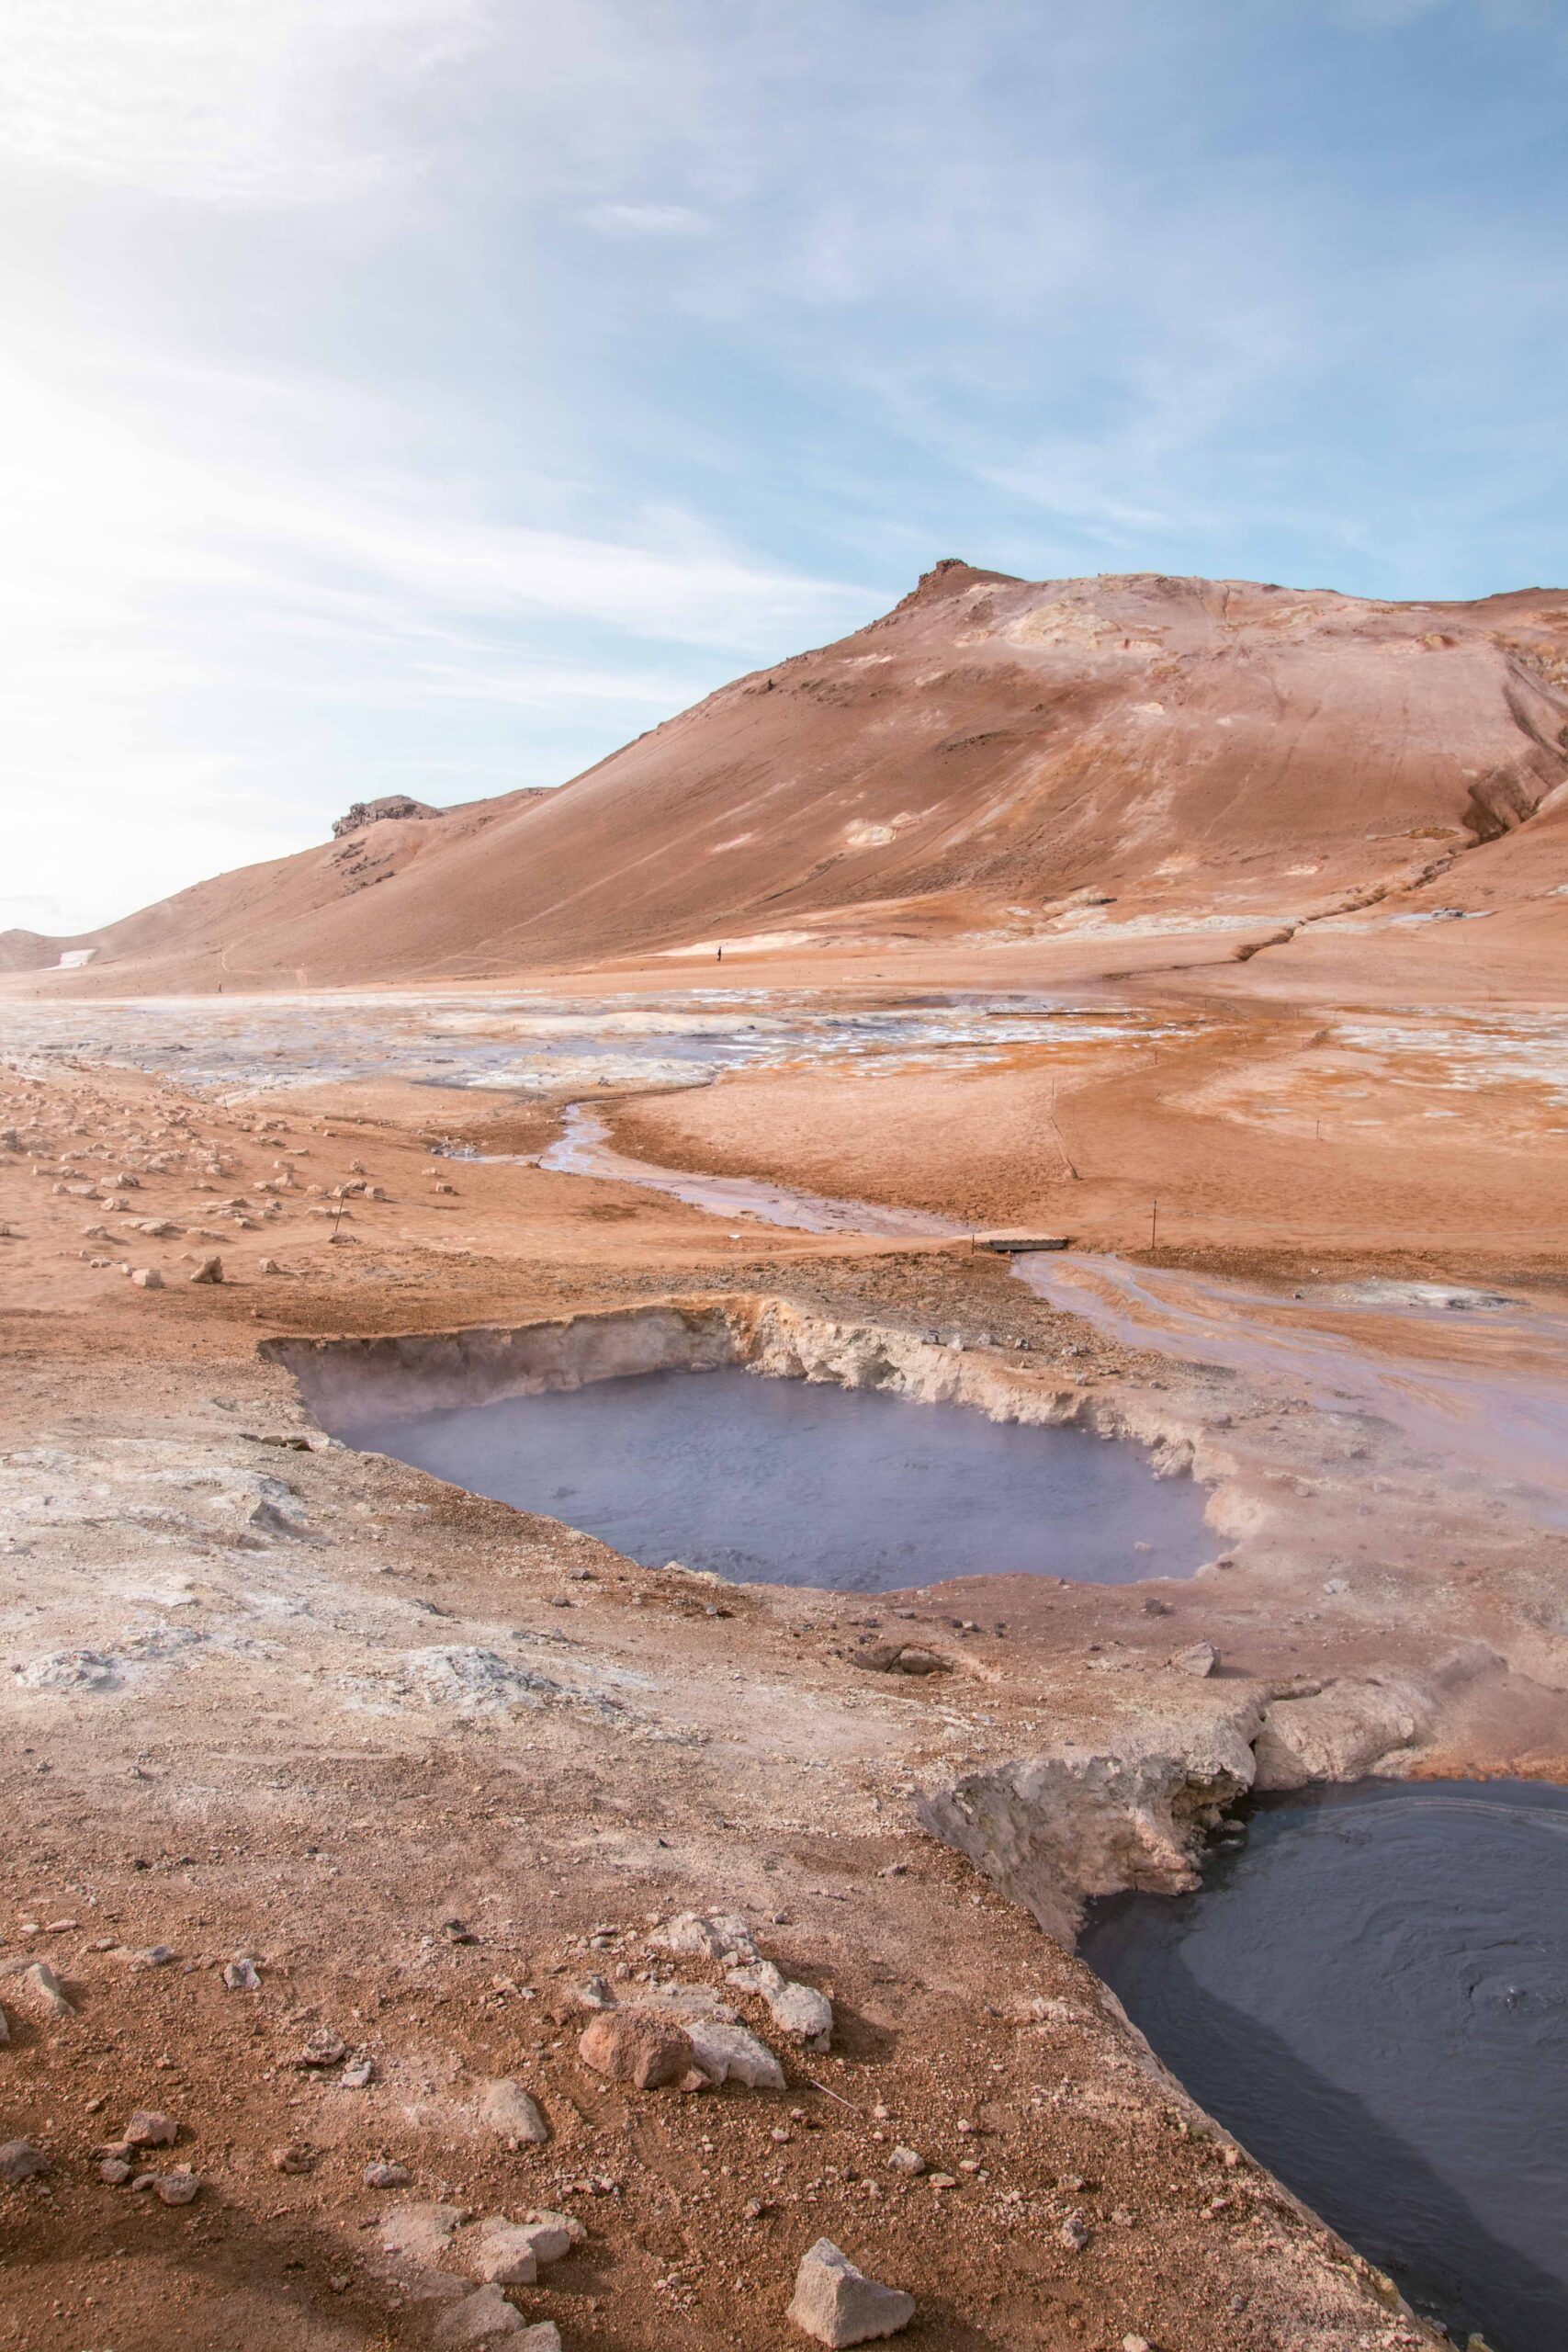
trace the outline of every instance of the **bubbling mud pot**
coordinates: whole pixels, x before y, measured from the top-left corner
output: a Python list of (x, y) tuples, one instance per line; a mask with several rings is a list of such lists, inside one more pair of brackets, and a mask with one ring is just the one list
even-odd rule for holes
[(1411, 2301), (1464, 2335), (1478, 2330), (1495, 2352), (1559, 2352), (1568, 2338), (1568, 2241), (1562, 2226), (1568, 2134), (1562, 2067), (1568, 2053), (1568, 1791), (1539, 1784), (1435, 1782), (1325, 1790), (1258, 1804), (1247, 1838), (1215, 1858), (1200, 1893), (1176, 1899), (1123, 1895), (1098, 1907), (1080, 1949), (1194, 2097), (1362, 2253), (1387, 2269)]
[(402, 1459), (473, 1492), (570, 1522), (650, 1567), (671, 1560), (731, 1579), (858, 1591), (886, 1591), (958, 1576), (1017, 1571), (1105, 1583), (1190, 1574), (1213, 1550), (1201, 1489), (1186, 1476), (1156, 1478), (1143, 1447), (1079, 1429), (995, 1423), (972, 1409), (726, 1367), (697, 1373), (674, 1369), (592, 1382), (573, 1389), (355, 1423), (347, 1430), (355, 1443)]

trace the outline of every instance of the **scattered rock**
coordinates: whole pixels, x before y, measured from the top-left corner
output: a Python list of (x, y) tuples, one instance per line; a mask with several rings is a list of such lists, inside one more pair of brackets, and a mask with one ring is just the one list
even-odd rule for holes
[(298, 2143), (290, 2143), (272, 2150), (270, 2161), (274, 2169), (284, 2175), (305, 2175), (313, 2168), (314, 2157), (309, 2149)]
[(701, 1915), (690, 1911), (678, 1915), (649, 1940), (664, 1950), (739, 1964), (757, 1961), (760, 1953), (746, 1920), (735, 1914)]
[(362, 2177), (366, 2186), (378, 2189), (391, 2189), (406, 2187), (412, 2177), (407, 2168), (399, 2163), (377, 2161), (365, 2167)]
[(128, 2148), (146, 2147), (175, 2144), (177, 2139), (179, 2127), (174, 2119), (162, 2112), (138, 2109), (132, 2114), (121, 2136), (121, 2143)]
[(536, 2260), (540, 2267), (546, 2267), (563, 2258), (571, 2247), (584, 2242), (587, 2233), (583, 2225), (575, 2216), (545, 2210), (536, 2210), (530, 2212), (523, 2226), (529, 2234)]
[(161, 1289), (164, 1285), (163, 1274), (155, 1268), (137, 1268), (131, 1272), (130, 1279), (133, 1285), (146, 1289)]
[(526, 2227), (492, 2215), (482, 2222), (460, 2252), (461, 2266), (474, 2280), (504, 2286), (534, 2284), (537, 2278), (538, 2263), (532, 2234)]
[(228, 1989), (255, 1992), (261, 1990), (261, 1979), (254, 1962), (249, 1956), (240, 1955), (223, 1969), (223, 1982)]
[(891, 1643), (862, 1644), (850, 1657), (852, 1664), (866, 1670), (921, 1676), (946, 1670), (946, 1661), (935, 1653), (918, 1645)]
[(1072, 2253), (1081, 2252), (1089, 2243), (1091, 2233), (1080, 2216), (1074, 2214), (1064, 2221), (1057, 2233), (1059, 2242)]
[(912, 2296), (870, 2279), (831, 2242), (822, 2237), (812, 2245), (800, 2263), (787, 2317), (800, 2330), (826, 2346), (847, 2346), (889, 2336), (908, 2326), (916, 2312)]
[(594, 2018), (580, 2038), (579, 2053), (584, 2064), (610, 2078), (630, 2082), (644, 2091), (680, 2082), (694, 2069), (695, 2054), (692, 2039), (681, 2026), (649, 2009), (633, 2007), (609, 2010)]
[(152, 2177), (151, 2187), (162, 2203), (170, 2206), (183, 2206), (194, 2200), (202, 2185), (198, 2177), (186, 2167), (179, 2167), (168, 2174)]
[(1199, 1641), (1173, 1654), (1168, 1662), (1174, 1669), (1202, 1679), (1213, 1674), (1218, 1663), (1218, 1654), (1214, 1645), (1207, 1641)]
[[(498, 2336), (527, 2334), (538, 2337), (536, 2330), (527, 2330), (521, 2315), (506, 2299), (499, 2285), (482, 2286), (446, 2310), (437, 2321), (432, 2340), (444, 2352), (457, 2352), (457, 2348), (483, 2344)], [(549, 2329), (558, 2346), (558, 2332)]]
[(210, 1255), (198, 1262), (189, 1276), (190, 1283), (196, 1284), (220, 1284), (224, 1280), (220, 1255)]
[(549, 2130), (534, 2098), (512, 2078), (494, 2078), (486, 2084), (479, 2098), (479, 2117), (487, 2128), (514, 2145), (541, 2145), (549, 2140)]
[(829, 1999), (813, 1988), (786, 1979), (774, 1962), (763, 1961), (751, 1967), (729, 1969), (727, 1980), (741, 1990), (758, 1994), (766, 2003), (774, 2020), (785, 2033), (818, 2051), (829, 2048), (834, 2016)]
[(128, 2160), (122, 2157), (110, 2156), (101, 2160), (98, 2169), (101, 2178), (107, 2183), (117, 2186), (123, 2185), (130, 2180), (133, 2168)]
[(688, 2018), (684, 2029), (694, 2051), (698, 2070), (714, 2085), (734, 2078), (747, 2086), (781, 2090), (786, 2086), (783, 2070), (774, 2053), (745, 2027), (717, 2018)]
[(49, 2015), (70, 2018), (76, 2014), (75, 2007), (68, 1997), (54, 1970), (47, 1962), (38, 1961), (28, 1965), (22, 1973), (21, 1982)]
[(31, 2143), (22, 2138), (0, 2143), (0, 2184), (17, 2185), (36, 2176), (47, 2174), (51, 2168), (49, 2162)]
[(310, 2033), (296, 2063), (304, 2067), (323, 2068), (334, 2066), (347, 2056), (347, 2044), (340, 2035), (329, 2029), (320, 2028)]
[(344, 2067), (338, 2079), (341, 2086), (352, 2089), (362, 2089), (373, 2084), (378, 2076), (374, 2059), (367, 2053), (359, 2052)]
[(888, 2168), (905, 2176), (913, 2177), (923, 2175), (928, 2170), (926, 2159), (913, 2149), (900, 2144), (893, 2149), (887, 2158)]

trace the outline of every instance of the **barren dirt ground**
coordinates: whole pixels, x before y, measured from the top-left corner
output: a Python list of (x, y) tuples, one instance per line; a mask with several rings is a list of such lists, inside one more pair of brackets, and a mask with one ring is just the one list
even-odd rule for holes
[[(0, 1080), (6, 1886), (0, 1923), (0, 2140), (30, 2143), (49, 2167), (0, 2191), (0, 2341), (43, 2352), (326, 2352), (479, 2340), (488, 2216), (572, 2215), (581, 2242), (504, 2293), (520, 2324), (553, 2321), (572, 2347), (785, 2346), (795, 2266), (821, 2234), (919, 2301), (911, 2345), (1173, 2352), (1342, 2352), (1437, 2341), (1392, 2290), (1190, 2105), (1067, 1946), (1085, 1894), (1186, 1883), (1194, 1828), (1251, 1782), (1388, 1771), (1565, 1772), (1561, 1524), (1483, 1449), (1446, 1460), (1396, 1419), (1327, 1409), (1312, 1385), (1162, 1352), (1049, 1302), (967, 1241), (829, 1238), (711, 1216), (655, 1192), (528, 1164), (558, 1132), (559, 1105), (378, 1083), (226, 1100), (96, 1059), (22, 1057)], [(1011, 1227), (1041, 1221), (1150, 1267), (1291, 1283), (1434, 1281), (1505, 1285), (1525, 1306), (1495, 1329), (1325, 1309), (1360, 1349), (1524, 1382), (1549, 1374), (1528, 1325), (1562, 1310), (1563, 1158), (1554, 1008), (1521, 989), (1477, 989), (1459, 1011), (1313, 965), (1309, 1002), (1270, 959), (1141, 978), (1137, 1001), (1170, 1013), (1171, 1037), (972, 1067), (775, 1070), (608, 1104), (616, 1141), (645, 1158)], [(1190, 1581), (1091, 1587), (998, 1576), (877, 1598), (739, 1587), (636, 1566), (591, 1539), (330, 1442), (302, 1401), (287, 1349), (558, 1320), (567, 1348), (663, 1300), (676, 1320), (836, 1377), (1137, 1435), (1208, 1482), (1214, 1559)], [(702, 2018), (719, 2002), (777, 2055), (786, 2086), (639, 2089), (584, 2064), (578, 2037), (604, 2001)], [(737, 1934), (833, 2005), (826, 2050), (795, 2036), (762, 1992), (726, 1981)], [(178, 2137), (101, 2168), (137, 2109), (172, 2118)], [(929, 1649), (930, 1675), (871, 1670), (890, 1640)], [(535, 2100), (547, 2138), (530, 2142), (499, 2082)], [(495, 1162), (433, 1155), (434, 1138), (519, 1156)]]

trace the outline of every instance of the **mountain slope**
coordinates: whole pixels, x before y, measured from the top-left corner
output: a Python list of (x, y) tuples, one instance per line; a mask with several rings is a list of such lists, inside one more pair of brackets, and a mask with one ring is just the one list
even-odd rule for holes
[[(1466, 605), (1393, 605), (1256, 584), (1134, 575), (1033, 584), (947, 562), (884, 618), (840, 642), (733, 683), (554, 793), (513, 796), (431, 819), (384, 822), (324, 848), (197, 887), (78, 944), (97, 948), (89, 970), (59, 987), (271, 987), (464, 976), (780, 933), (826, 941), (1026, 931), (1100, 921), (1089, 902), (1115, 898), (1115, 920), (1159, 929), (1195, 920), (1299, 918), (1416, 878), (1478, 842), (1513, 834), (1568, 776), (1568, 594), (1534, 590)], [(1553, 824), (1533, 890), (1559, 878), (1563, 829)], [(385, 856), (369, 888), (354, 859)]]

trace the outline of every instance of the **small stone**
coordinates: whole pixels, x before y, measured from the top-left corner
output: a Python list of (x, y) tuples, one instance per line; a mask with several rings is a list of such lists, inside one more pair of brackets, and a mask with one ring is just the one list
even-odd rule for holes
[(947, 2191), (956, 2188), (959, 2185), (957, 2178), (953, 2175), (944, 2172), (939, 2172), (929, 2175), (929, 2184), (934, 2191)]
[(38, 1999), (50, 2015), (70, 2017), (76, 2014), (74, 2006), (66, 1996), (60, 1980), (52, 1967), (47, 1962), (39, 1961), (28, 1965), (22, 1973), (21, 1982)]
[(274, 2169), (284, 2175), (305, 2175), (312, 2169), (314, 2159), (310, 2150), (298, 2143), (291, 2143), (274, 2149), (271, 2153), (270, 2161)]
[(360, 2089), (369, 2086), (378, 2078), (374, 2059), (367, 2053), (360, 2052), (344, 2067), (338, 2079), (341, 2086), (352, 2089)]
[(151, 2110), (137, 2110), (131, 2116), (121, 2136), (122, 2144), (130, 2148), (175, 2144), (178, 2135), (178, 2126), (175, 2120), (164, 2113)]
[(495, 2078), (486, 2083), (479, 2100), (479, 2117), (488, 2129), (515, 2145), (542, 2145), (549, 2140), (549, 2130), (534, 2098), (512, 2078)]
[(917, 2309), (912, 2296), (868, 2278), (831, 2241), (819, 2238), (801, 2260), (787, 2316), (794, 2325), (820, 2344), (832, 2347), (847, 2346), (890, 2336), (910, 2324)]
[(748, 2086), (783, 2091), (786, 2085), (783, 2070), (773, 2052), (743, 2026), (721, 2019), (690, 2017), (684, 2028), (695, 2053), (696, 2064), (706, 2081), (716, 2085), (733, 2079)]
[(707, 1916), (686, 1911), (673, 1917), (663, 1930), (650, 1939), (653, 1943), (673, 1952), (723, 1961), (731, 1964), (756, 1961), (759, 1957), (754, 1939), (745, 1919), (737, 1914), (718, 1913)]
[(137, 1268), (131, 1272), (130, 1279), (133, 1285), (145, 1289), (155, 1290), (164, 1287), (163, 1274), (156, 1268)]
[(1173, 1654), (1168, 1662), (1173, 1668), (1196, 1677), (1203, 1678), (1213, 1674), (1218, 1663), (1218, 1653), (1213, 1644), (1201, 1640)]
[(814, 1988), (785, 1979), (776, 1964), (764, 1961), (751, 1967), (728, 1969), (727, 1981), (742, 1990), (758, 1994), (764, 1999), (776, 2023), (786, 2033), (818, 2050), (826, 2050), (830, 2042), (833, 2017), (830, 2000)]
[(447, 2309), (437, 2322), (431, 2341), (444, 2352), (457, 2352), (457, 2348), (480, 2345), (500, 2336), (525, 2334), (525, 2321), (499, 2287), (493, 2284), (481, 2287)]
[(187, 2168), (182, 2167), (153, 2179), (152, 2187), (161, 2202), (169, 2206), (182, 2206), (194, 2200), (201, 2186), (200, 2178)]
[(907, 2177), (919, 2177), (927, 2171), (927, 2160), (912, 2148), (900, 2144), (891, 2151), (886, 2160), (889, 2168)]
[(408, 2169), (399, 2163), (377, 2161), (365, 2167), (362, 2177), (365, 2183), (369, 2188), (386, 2190), (405, 2187), (410, 2183), (412, 2176)]
[(523, 2227), (528, 2232), (536, 2263), (543, 2268), (561, 2259), (572, 2247), (584, 2242), (587, 2235), (584, 2226), (575, 2216), (545, 2210), (536, 2210), (530, 2212)]
[(304, 2067), (323, 2068), (337, 2065), (347, 2054), (347, 2046), (343, 2038), (330, 2029), (319, 2028), (310, 2035), (297, 2063)]
[(536, 2280), (538, 2265), (532, 2236), (525, 2226), (513, 2223), (498, 2215), (486, 2218), (461, 2249), (461, 2265), (474, 2280), (504, 2286), (531, 2285)]
[(98, 2166), (100, 2177), (107, 2184), (117, 2186), (123, 2185), (130, 2178), (133, 2167), (125, 2158), (111, 2156), (104, 2159)]
[(1059, 2242), (1071, 2252), (1079, 2253), (1089, 2244), (1091, 2233), (1080, 2216), (1072, 2214), (1063, 2222), (1057, 2233)]
[(188, 1277), (192, 1284), (220, 1284), (224, 1280), (220, 1255), (211, 1255), (200, 1261)]
[(261, 1990), (261, 1979), (254, 1961), (247, 1956), (241, 1955), (224, 1967), (223, 1981), (228, 1990), (255, 1992)]
[(627, 2081), (645, 2091), (680, 2081), (693, 2069), (695, 2052), (689, 2034), (671, 2021), (647, 2009), (630, 2008), (607, 2011), (594, 2018), (581, 2037), (578, 2052), (586, 2065), (613, 2079)]
[(1122, 2346), (1122, 2352), (1153, 2352), (1148, 2339), (1141, 2335), (1129, 2333), (1123, 2335)]
[(51, 2168), (49, 2162), (31, 2143), (21, 2138), (0, 2143), (0, 2184), (17, 2185), (36, 2176), (47, 2174)]

